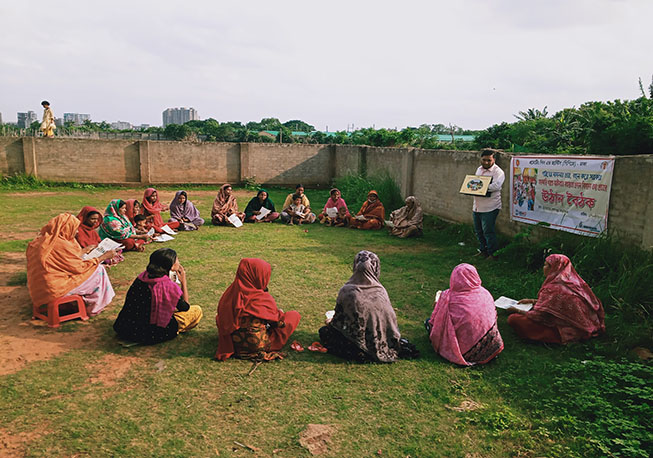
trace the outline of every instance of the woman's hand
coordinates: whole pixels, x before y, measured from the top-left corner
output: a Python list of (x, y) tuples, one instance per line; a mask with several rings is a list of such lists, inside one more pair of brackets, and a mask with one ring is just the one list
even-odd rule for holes
[(176, 269), (175, 271), (181, 282), (184, 283), (186, 282), (186, 275), (185, 270), (181, 264), (179, 264), (178, 267), (177, 271)]
[(534, 304), (536, 303), (536, 299), (522, 299), (518, 301), (517, 304)]
[(90, 245), (82, 249), (82, 254), (87, 254), (91, 252), (91, 251), (97, 247), (97, 245), (93, 244), (94, 245)]
[(116, 250), (109, 250), (99, 257), (99, 262), (102, 262), (106, 260), (111, 259), (116, 256), (117, 253)]

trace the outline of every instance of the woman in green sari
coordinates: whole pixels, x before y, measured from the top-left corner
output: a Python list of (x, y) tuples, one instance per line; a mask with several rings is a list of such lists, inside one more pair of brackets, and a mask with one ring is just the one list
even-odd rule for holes
[(120, 243), (125, 247), (123, 251), (138, 251), (142, 252), (144, 248), (143, 244), (151, 238), (146, 234), (138, 235), (135, 230), (132, 224), (126, 216), (127, 208), (125, 201), (118, 199), (113, 199), (106, 208), (103, 220), (99, 228), (98, 233), (102, 239), (109, 238)]

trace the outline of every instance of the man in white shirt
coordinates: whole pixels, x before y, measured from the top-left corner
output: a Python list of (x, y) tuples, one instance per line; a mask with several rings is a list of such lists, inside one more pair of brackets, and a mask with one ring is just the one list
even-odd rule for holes
[(496, 260), (495, 252), (498, 248), (495, 230), (495, 225), (496, 219), (501, 208), (501, 188), (505, 180), (505, 175), (502, 169), (495, 164), (495, 155), (496, 151), (491, 149), (484, 149), (481, 153), (481, 166), (476, 170), (476, 175), (493, 177), (486, 196), (475, 196), (473, 206), (473, 218), (475, 231), (479, 242), (479, 251), (478, 255), (491, 258)]

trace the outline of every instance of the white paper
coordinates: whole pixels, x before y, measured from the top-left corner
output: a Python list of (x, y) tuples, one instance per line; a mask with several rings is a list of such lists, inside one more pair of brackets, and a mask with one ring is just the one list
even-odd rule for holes
[(151, 228), (147, 233), (147, 235), (151, 237), (154, 236), (155, 232), (154, 228)]
[(153, 238), (154, 241), (160, 243), (172, 240), (174, 240), (174, 237), (172, 237), (166, 234), (162, 234), (158, 236)]
[(268, 209), (264, 207), (261, 207), (259, 211), (261, 213), (258, 215), (256, 215), (256, 219), (260, 220), (267, 216), (271, 211)]
[(326, 312), (325, 315), (327, 319), (328, 320), (332, 320), (335, 314), (335, 312), (334, 310), (330, 310)]
[(331, 207), (326, 209), (326, 215), (331, 218), (336, 218), (338, 214), (338, 209), (335, 207)]
[(88, 260), (96, 258), (101, 256), (108, 251), (120, 248), (123, 248), (122, 244), (111, 239), (106, 238), (101, 241), (99, 245), (90, 252), (82, 256), (82, 260)]
[(363, 215), (358, 215), (354, 217), (356, 218), (355, 219), (362, 221), (367, 221), (367, 218)]
[(169, 278), (176, 283), (181, 286), (181, 282), (176, 272), (171, 270), (169, 273)]
[(440, 291), (439, 289), (436, 293), (435, 298), (435, 299), (436, 304), (439, 300), (442, 293), (441, 289)]
[(518, 304), (516, 300), (508, 298), (504, 296), (500, 296), (495, 302), (495, 307), (503, 309), (508, 309), (512, 307), (524, 311), (528, 311), (532, 309), (532, 304)]
[(393, 227), (394, 229), (394, 223), (392, 221), (388, 220), (386, 220), (385, 223), (385, 225), (392, 229)]
[(174, 231), (166, 224), (160, 229), (164, 230), (162, 231), (169, 235), (176, 235), (176, 232)]
[(234, 227), (239, 227), (243, 226), (243, 224), (239, 217), (235, 214), (231, 214), (227, 219), (229, 220)]

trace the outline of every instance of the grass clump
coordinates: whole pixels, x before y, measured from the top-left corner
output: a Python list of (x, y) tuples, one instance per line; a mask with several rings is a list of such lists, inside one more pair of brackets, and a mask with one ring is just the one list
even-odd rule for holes
[(341, 178), (335, 179), (334, 186), (340, 190), (343, 197), (347, 202), (351, 213), (356, 213), (365, 201), (370, 190), (376, 190), (382, 203), (383, 203), (387, 216), (392, 211), (405, 205), (399, 188), (395, 181), (387, 174), (382, 174), (366, 177), (359, 175), (347, 175)]
[(13, 175), (4, 176), (0, 182), (0, 189), (7, 190), (30, 190), (39, 189), (62, 188), (66, 188), (90, 190), (107, 186), (93, 184), (70, 182), (59, 182), (41, 179), (32, 175), (21, 173), (17, 173)]

